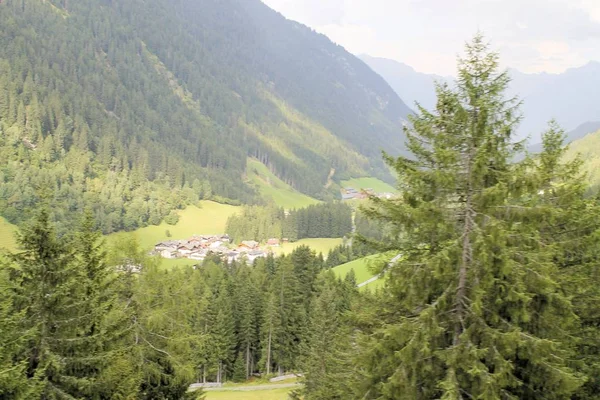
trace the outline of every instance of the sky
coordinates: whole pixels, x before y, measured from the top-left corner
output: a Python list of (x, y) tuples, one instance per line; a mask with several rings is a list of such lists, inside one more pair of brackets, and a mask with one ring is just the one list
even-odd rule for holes
[(590, 61), (600, 61), (600, 0), (262, 0), (269, 6), (289, 18), (305, 24), (322, 33), (354, 54), (365, 54), (397, 60), (411, 66), (421, 72), (452, 76), (455, 72), (456, 59), (464, 47), (464, 43), (474, 36), (477, 31), (483, 32), (494, 50), (499, 51), (503, 67), (511, 67), (527, 73), (560, 73), (569, 68), (582, 66)]

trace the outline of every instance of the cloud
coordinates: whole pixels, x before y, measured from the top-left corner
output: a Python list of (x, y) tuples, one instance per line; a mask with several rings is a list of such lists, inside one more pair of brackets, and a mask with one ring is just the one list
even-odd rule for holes
[(269, 5), (291, 18), (306, 24), (327, 35), (334, 41), (356, 54), (362, 53), (395, 59), (406, 63), (420, 71), (446, 75), (454, 73), (457, 54), (461, 53), (464, 44), (480, 29), (492, 41), (492, 47), (500, 51), (503, 65), (517, 68), (525, 72), (559, 72), (570, 67), (579, 66), (590, 60), (600, 60), (600, 0), (347, 0), (263, 0)]

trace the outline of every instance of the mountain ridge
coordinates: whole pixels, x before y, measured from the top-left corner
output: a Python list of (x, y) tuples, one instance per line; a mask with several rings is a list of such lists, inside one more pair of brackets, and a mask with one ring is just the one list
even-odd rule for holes
[[(594, 89), (600, 86), (600, 62), (591, 61), (580, 67), (569, 68), (562, 73), (556, 74), (545, 73), (529, 74), (510, 68), (508, 70), (511, 80), (508, 92), (508, 96), (516, 96), (522, 100), (522, 110), (524, 118), (519, 128), (519, 136), (523, 138), (530, 137), (532, 143), (538, 143), (550, 120), (555, 119), (567, 131), (575, 130), (578, 126), (586, 121), (600, 120), (600, 94)], [(407, 65), (396, 61), (362, 55), (361, 58), (378, 73), (396, 90), (397, 94), (408, 102), (416, 100), (429, 109), (435, 107), (434, 80), (451, 83), (455, 78), (420, 73)]]

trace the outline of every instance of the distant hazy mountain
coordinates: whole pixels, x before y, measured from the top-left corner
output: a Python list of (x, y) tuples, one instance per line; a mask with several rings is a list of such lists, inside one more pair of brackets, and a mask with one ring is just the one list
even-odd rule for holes
[[(578, 141), (583, 138), (590, 134), (595, 132), (600, 131), (600, 121), (594, 121), (582, 124), (575, 129), (571, 131), (566, 133), (565, 144), (570, 144), (574, 142)], [(535, 143), (528, 148), (529, 152), (534, 153), (538, 153), (542, 151), (542, 143)], [(592, 149), (596, 152), (600, 155), (600, 149)]]
[[(539, 143), (541, 134), (546, 128), (548, 121), (554, 118), (567, 131), (573, 130), (586, 121), (600, 120), (600, 62), (591, 62), (584, 66), (570, 69), (561, 74), (526, 74), (513, 69), (509, 70), (512, 80), (509, 90), (509, 95), (517, 95), (523, 102), (522, 109), (524, 116), (519, 132), (521, 137), (531, 136), (531, 143)], [(427, 108), (431, 108), (435, 105), (434, 80), (452, 80), (452, 78), (420, 73), (400, 62), (363, 55), (359, 57), (385, 79), (405, 102), (412, 106), (416, 100)]]
[(600, 120), (600, 62), (591, 62), (584, 66), (570, 69), (561, 74), (524, 74), (514, 70), (510, 71), (513, 81), (511, 85), (511, 92), (518, 95), (523, 101), (523, 112), (525, 117), (520, 130), (523, 135), (531, 135), (532, 142), (539, 141), (540, 132), (544, 130), (549, 119), (555, 118), (562, 127), (568, 131), (573, 130), (586, 121), (593, 121)]
[(409, 107), (415, 109), (415, 102), (419, 103), (426, 108), (430, 109), (435, 106), (436, 99), (434, 85), (434, 81), (450, 81), (454, 78), (428, 74), (418, 72), (411, 67), (407, 65), (394, 60), (373, 57), (366, 55), (358, 56), (377, 73), (384, 78)]

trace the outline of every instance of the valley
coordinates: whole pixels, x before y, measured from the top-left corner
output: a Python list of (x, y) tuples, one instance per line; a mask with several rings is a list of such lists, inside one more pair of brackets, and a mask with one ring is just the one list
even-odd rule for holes
[[(593, 61), (593, 32), (600, 32), (600, 23), (587, 4), (534, 6), (515, 0), (426, 5), (422, 2), (275, 0), (0, 0), (0, 400), (118, 399), (131, 400), (347, 400), (519, 399), (594, 400), (600, 392), (600, 126), (600, 63)], [(447, 52), (463, 45), (465, 30), (483, 13), (489, 16), (494, 37), (474, 33), (458, 59)], [(417, 61), (427, 74), (398, 61), (402, 56)], [(503, 66), (529, 61), (528, 74)], [(558, 22), (564, 13), (568, 34), (561, 38)], [(307, 26), (290, 18), (289, 12), (300, 16)]]

